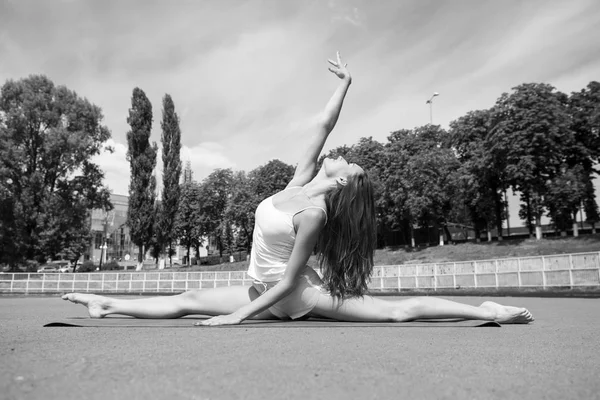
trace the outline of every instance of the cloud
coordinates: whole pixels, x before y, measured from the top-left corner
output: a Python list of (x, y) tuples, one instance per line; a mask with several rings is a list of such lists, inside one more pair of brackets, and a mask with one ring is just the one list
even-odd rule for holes
[(332, 23), (339, 23), (337, 22), (347, 23), (356, 27), (362, 27), (364, 24), (362, 15), (359, 11), (358, 7), (352, 5), (350, 1), (341, 2), (334, 0), (329, 0), (327, 4), (332, 13), (331, 19)]
[(227, 148), (220, 144), (215, 142), (203, 142), (191, 147), (183, 146), (181, 152), (181, 156), (184, 167), (186, 161), (190, 161), (193, 173), (193, 180), (200, 181), (209, 175), (214, 169), (221, 168), (228, 168), (237, 169), (237, 164), (227, 156)]
[(18, 79), (34, 72), (48, 75), (55, 83), (66, 85), (102, 108), (117, 152), (99, 157), (112, 190), (126, 194), (129, 178), (126, 150), (127, 115), (134, 86), (144, 90), (153, 105), (154, 120), (151, 140), (159, 143), (162, 97), (168, 92), (174, 100), (182, 132), (182, 160), (188, 150), (196, 178), (200, 180), (216, 168), (253, 169), (275, 157), (293, 165), (300, 159), (311, 130), (311, 118), (323, 108), (338, 82), (327, 70), (326, 60), (340, 50), (355, 78), (336, 128), (325, 148), (352, 144), (365, 135), (384, 142), (390, 131), (429, 123), (429, 109), (424, 101), (435, 91), (442, 93), (433, 104), (433, 120), (443, 126), (470, 110), (490, 107), (501, 93), (522, 82), (550, 82), (566, 93), (582, 89), (600, 70), (600, 49), (594, 39), (600, 19), (600, 13), (595, 0), (563, 1), (445, 2), (340, 0), (292, 2), (244, 0), (221, 2), (178, 2), (177, 6), (161, 1), (108, 2), (66, 2), (22, 1), (0, 2), (0, 80)]
[(93, 162), (99, 165), (105, 174), (104, 183), (110, 189), (112, 193), (117, 194), (128, 195), (128, 191), (130, 179), (130, 165), (126, 158), (127, 150), (127, 146), (123, 144), (115, 142), (113, 139), (109, 139), (105, 145), (114, 148), (114, 152), (103, 151), (103, 152), (93, 158)]

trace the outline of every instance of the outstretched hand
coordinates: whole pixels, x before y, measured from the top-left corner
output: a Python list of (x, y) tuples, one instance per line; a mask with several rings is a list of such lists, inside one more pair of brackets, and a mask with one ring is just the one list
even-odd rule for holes
[(351, 76), (347, 68), (347, 63), (343, 63), (341, 58), (339, 51), (336, 53), (337, 61), (334, 61), (328, 58), (328, 62), (332, 65), (328, 69), (337, 76), (341, 79), (351, 81)]
[(236, 325), (241, 323), (242, 319), (233, 314), (226, 315), (222, 315), (211, 318), (199, 323), (193, 324), (196, 326), (207, 326), (230, 325)]

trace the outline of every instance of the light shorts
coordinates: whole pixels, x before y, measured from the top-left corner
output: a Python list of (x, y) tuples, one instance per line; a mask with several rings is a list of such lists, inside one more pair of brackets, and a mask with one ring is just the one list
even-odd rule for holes
[[(272, 314), (281, 319), (298, 319), (306, 315), (312, 311), (316, 305), (321, 294), (328, 294), (329, 292), (323, 287), (323, 283), (317, 272), (307, 266), (298, 278), (296, 286), (290, 294), (268, 309)], [(258, 292), (260, 296), (279, 282), (264, 282), (255, 280), (252, 285)]]

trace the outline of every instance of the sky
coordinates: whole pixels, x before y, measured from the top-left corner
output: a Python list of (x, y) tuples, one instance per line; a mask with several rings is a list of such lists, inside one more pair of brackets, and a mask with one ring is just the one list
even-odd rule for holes
[(154, 119), (151, 140), (160, 144), (163, 95), (172, 96), (182, 131), (182, 161), (190, 161), (195, 179), (200, 181), (218, 167), (249, 171), (275, 158), (292, 165), (297, 164), (313, 122), (337, 86), (339, 80), (326, 69), (338, 50), (354, 78), (339, 121), (324, 150), (356, 143), (360, 137), (371, 137), (385, 144), (391, 131), (424, 125), (430, 122), (430, 107), (425, 102), (437, 91), (432, 107), (432, 122), (446, 128), (450, 122), (472, 110), (490, 108), (501, 94), (524, 82), (547, 82), (566, 94), (583, 89), (591, 80), (600, 80), (600, 3), (596, 0), (506, 0), (502, 1), (470, 0), (437, 1), (367, 0), (238, 0), (168, 1), (0, 0), (0, 83), (37, 74), (47, 75), (56, 85), (65, 85), (103, 109), (104, 124), (111, 130), (114, 153), (104, 153), (95, 159), (105, 172), (105, 184), (116, 194), (128, 194), (129, 166), (126, 157), (127, 116), (134, 87), (142, 88), (152, 103)]

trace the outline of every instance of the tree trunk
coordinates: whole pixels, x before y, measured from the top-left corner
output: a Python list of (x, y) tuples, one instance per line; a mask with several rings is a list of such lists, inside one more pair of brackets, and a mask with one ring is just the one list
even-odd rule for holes
[(171, 268), (173, 263), (172, 260), (172, 243), (169, 243), (168, 248), (168, 250), (169, 264)]
[(445, 223), (443, 226), (443, 230), (446, 235), (447, 239), (448, 242), (454, 244), (454, 242), (452, 236), (452, 235), (449, 230), (447, 225)]
[(537, 240), (541, 240), (542, 238), (542, 233), (541, 218), (538, 214), (536, 217), (536, 223), (535, 227), (536, 237)]
[(532, 217), (531, 206), (531, 202), (529, 194), (525, 194), (526, 210), (527, 210), (526, 215), (527, 221), (526, 221), (529, 232), (530, 239), (531, 237), (532, 239), (534, 234), (533, 231)]
[(577, 221), (574, 221), (573, 224), (573, 235), (574, 237), (578, 237), (579, 235), (579, 231), (578, 233), (579, 227)]
[(498, 189), (494, 189), (494, 198), (496, 223), (497, 235), (499, 241), (502, 241), (503, 231), (503, 223), (502, 212), (504, 208), (504, 204), (502, 200), (502, 192), (498, 193)]
[(141, 271), (143, 268), (143, 261), (144, 249), (144, 245), (140, 245), (138, 246), (139, 250), (138, 257), (138, 262), (136, 267), (136, 271)]
[(249, 232), (248, 231), (246, 224), (243, 224), (242, 228), (243, 228), (246, 238), (246, 247), (248, 254), (251, 250), (251, 236)]
[(200, 265), (200, 245), (196, 245), (198, 246), (195, 246), (196, 257), (196, 261), (198, 264), (196, 265)]

